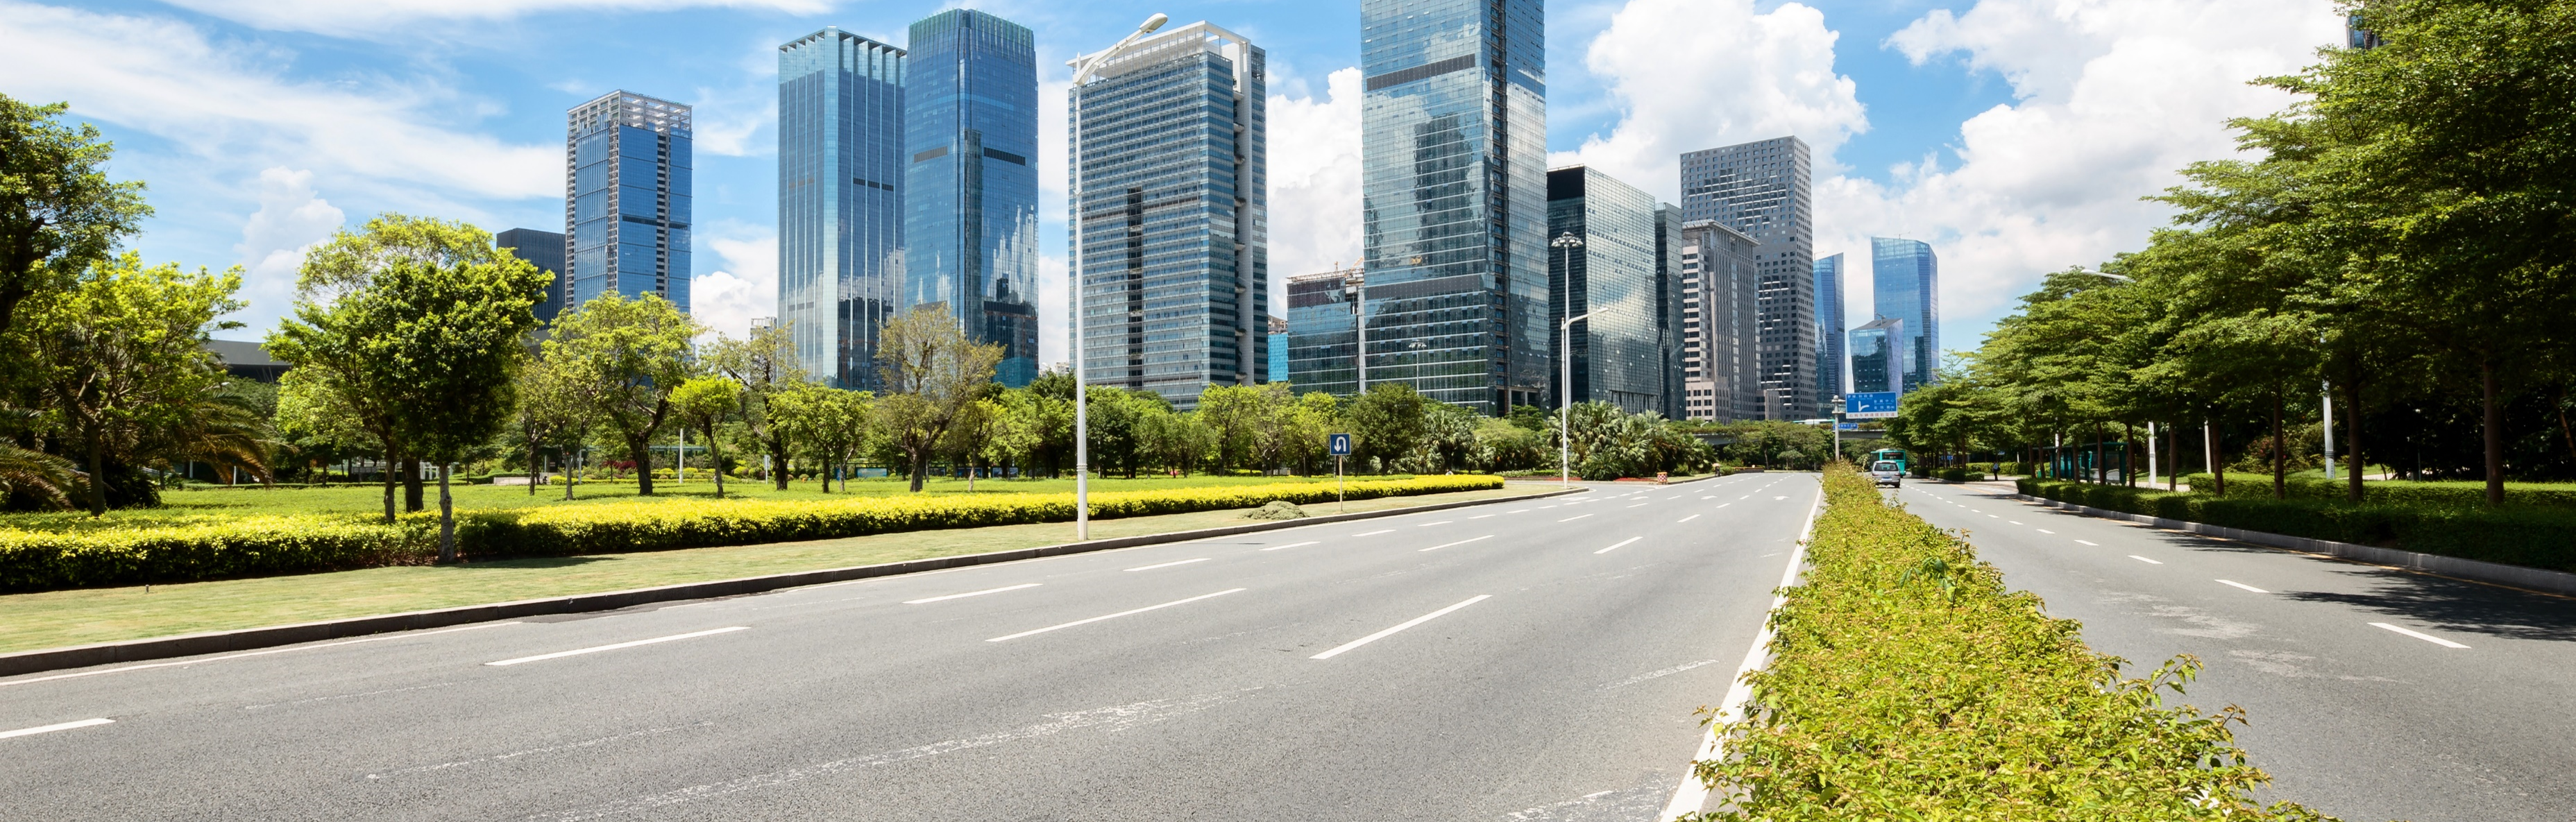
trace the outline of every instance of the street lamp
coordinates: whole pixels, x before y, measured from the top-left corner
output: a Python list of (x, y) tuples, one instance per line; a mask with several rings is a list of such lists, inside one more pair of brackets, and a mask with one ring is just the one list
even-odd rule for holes
[(1589, 312), (1585, 314), (1568, 317), (1561, 322), (1561, 344), (1563, 348), (1560, 355), (1562, 370), (1560, 393), (1560, 451), (1561, 485), (1570, 486), (1570, 438), (1571, 372), (1570, 328), (1573, 323), (1588, 318)]
[(1075, 387), (1074, 391), (1077, 486), (1076, 515), (1077, 541), (1088, 541), (1087, 385), (1084, 327), (1082, 234), (1083, 230), (1083, 169), (1078, 92), (1097, 68), (1124, 51), (1140, 38), (1157, 30), (1169, 20), (1166, 14), (1155, 13), (1142, 22), (1136, 29), (1110, 48), (1079, 62), (1073, 74), (1069, 95), (1076, 98), (1069, 107), (1071, 180), (1068, 195), (1072, 204), (1073, 218), (1070, 228), (1072, 290), (1070, 305)]
[(1355, 357), (1356, 377), (1355, 398), (1366, 393), (1366, 352), (1367, 340), (1365, 324), (1365, 270), (1356, 270), (1345, 280), (1345, 291), (1353, 295), (1353, 312), (1357, 344)]

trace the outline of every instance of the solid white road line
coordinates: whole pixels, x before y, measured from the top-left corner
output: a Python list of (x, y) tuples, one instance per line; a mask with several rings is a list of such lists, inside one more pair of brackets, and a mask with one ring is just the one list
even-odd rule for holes
[(1447, 524), (1451, 524), (1455, 521), (1436, 521), (1438, 522), (1423, 523), (1416, 526), (1418, 527), (1428, 527)]
[(2219, 579), (2218, 578), (2217, 582), (2254, 593), (2271, 593), (2267, 590), (2229, 580)]
[(0, 731), (0, 739), (46, 733), (108, 724), (112, 724), (115, 720), (104, 718), (88, 719), (51, 725), (7, 731)]
[(47, 681), (166, 667), (182, 666), (282, 653), (333, 647), (379, 641), (521, 624), (517, 621), (505, 621), (418, 632), (399, 632), (343, 641), (272, 649), (205, 658), (142, 664), (105, 669), (53, 675), (0, 683), (0, 688)]
[(1262, 548), (1258, 551), (1272, 551), (1318, 544), (1318, 541), (1307, 541)]
[(1422, 549), (1418, 550), (1425, 552), (1453, 546), (1475, 542), (1491, 538), (1494, 535), (1485, 535), (1473, 538), (1466, 539)]
[[(1725, 754), (1717, 730), (1742, 716), (1752, 694), (1745, 677), (1766, 663), (1774, 633), (1766, 618), (1736, 673), (1716, 715), (1708, 722), (1702, 745), (1693, 757), (1693, 761), (1718, 759)], [(1686, 815), (1700, 812), (1708, 797), (1709, 787), (1695, 776), (1695, 767), (1685, 765), (1685, 774), (1664, 811), (1656, 818), (1662, 822), (1672, 822)], [(1777, 590), (1795, 586), (1815, 520), (1823, 507), (1823, 489), (1820, 485), (1800, 534), (1792, 549)], [(1770, 612), (1775, 614), (1785, 603), (1785, 595), (1775, 595)]]
[(1596, 555), (1601, 554), (1605, 554), (1616, 549), (1639, 541), (1643, 537), (1633, 537), (1603, 549), (1594, 552)]
[(2165, 564), (2160, 561), (2136, 555), (2128, 555), (2132, 558), (2145, 563), (2158, 565)]
[(1014, 634), (988, 639), (987, 642), (999, 642), (1130, 615), (1188, 603), (1242, 591), (1248, 589), (1242, 588), (1236, 588), (1121, 612), (1069, 622)]
[(507, 666), (641, 646), (747, 630), (749, 626), (732, 626), (721, 628), (578, 649), (484, 663), (488, 666)]
[(2373, 621), (2370, 625), (2453, 649), (2466, 649), (2470, 647), (2456, 642), (2422, 633), (2387, 623)]
[(901, 604), (921, 604), (1009, 591), (1037, 587), (1042, 584), (1036, 583), (1026, 583), (963, 593), (936, 596), (906, 601)]
[(1194, 558), (1185, 560), (1176, 561), (1125, 569), (1130, 572), (1157, 569), (1206, 561), (1210, 558)]
[(1482, 594), (1393, 626), (1310, 657), (1314, 660), (1325, 660), (1370, 643), (1487, 599), (1491, 596)]
[(1698, 514), (1694, 514), (1678, 520), (1676, 524), (1685, 523), (1698, 518), (1703, 515)]
[(1577, 516), (1559, 520), (1559, 522), (1568, 522), (1592, 516), (1588, 514), (1577, 515)]
[(2088, 546), (2099, 547), (2098, 544), (2084, 540), (2078, 539), (2074, 542)]
[(1352, 536), (1360, 537), (1376, 535), (1388, 533), (1392, 533), (1394, 529), (1382, 529), (1382, 530), (1360, 533)]

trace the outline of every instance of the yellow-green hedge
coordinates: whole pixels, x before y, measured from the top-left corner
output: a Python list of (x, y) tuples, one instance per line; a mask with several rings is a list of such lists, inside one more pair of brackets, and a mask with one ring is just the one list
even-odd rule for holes
[[(917, 530), (1064, 521), (1075, 516), (1072, 493), (935, 496), (877, 496), (825, 501), (661, 500), (458, 513), (460, 550), (470, 558), (567, 555), (658, 550), (835, 538)], [(29, 591), (291, 573), (427, 561), (435, 553), (436, 515), (407, 514), (391, 525), (358, 518), (267, 516), (188, 526), (62, 532), (0, 531), (0, 591)], [(1335, 500), (1335, 487), (1313, 482), (1092, 494), (1092, 517), (1102, 519), (1262, 506), (1273, 499), (1308, 504)], [(1347, 483), (1344, 497), (1360, 499), (1498, 488), (1503, 480), (1487, 475), (1455, 475)]]

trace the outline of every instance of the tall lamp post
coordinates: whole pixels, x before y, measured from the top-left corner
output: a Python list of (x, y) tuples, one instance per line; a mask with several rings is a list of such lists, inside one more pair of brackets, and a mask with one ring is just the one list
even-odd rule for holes
[[(1561, 341), (1559, 355), (1561, 361), (1560, 400), (1560, 453), (1561, 485), (1570, 486), (1570, 450), (1571, 362), (1570, 329), (1572, 324), (1589, 317), (1588, 313), (1570, 316), (1561, 321)], [(1551, 247), (1557, 249), (1560, 259), (1559, 268), (1563, 270), (1568, 294), (1572, 291), (1570, 250), (1584, 246), (1584, 240), (1571, 232), (1565, 232), (1550, 241)], [(1570, 299), (1565, 301), (1570, 310)]]
[(1365, 324), (1365, 270), (1357, 270), (1346, 280), (1345, 291), (1353, 295), (1353, 313), (1357, 344), (1355, 357), (1356, 377), (1355, 397), (1366, 394), (1366, 358), (1367, 338)]
[(1157, 30), (1169, 20), (1166, 14), (1155, 13), (1142, 22), (1137, 29), (1108, 49), (1083, 60), (1075, 69), (1070, 86), (1076, 98), (1069, 107), (1071, 181), (1068, 194), (1073, 207), (1070, 242), (1072, 258), (1070, 306), (1075, 387), (1074, 391), (1077, 486), (1076, 515), (1077, 541), (1088, 541), (1087, 371), (1084, 344), (1084, 297), (1082, 244), (1083, 222), (1082, 198), (1084, 194), (1078, 90), (1098, 67), (1120, 54), (1140, 38)]

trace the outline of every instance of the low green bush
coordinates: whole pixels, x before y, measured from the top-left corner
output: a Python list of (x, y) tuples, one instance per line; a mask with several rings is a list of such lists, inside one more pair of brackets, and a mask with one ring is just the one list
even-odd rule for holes
[(2271, 499), (2268, 481), (2263, 484), (2263, 496), (2240, 495), (2232, 481), (2229, 496), (2061, 481), (2019, 479), (2021, 493), (2099, 508), (2233, 528), (2565, 571), (2576, 571), (2576, 509), (2517, 505), (2495, 509), (2474, 506), (2370, 503), (2356, 505), (2313, 498)]
[(1946, 468), (1934, 471), (1934, 476), (1943, 480), (1955, 482), (1972, 482), (1986, 480), (1987, 472), (1962, 468)]
[[(2393, 480), (2364, 482), (2364, 502), (2414, 506), (2473, 507), (2486, 505), (2484, 482), (2471, 481), (2425, 481)], [(2504, 502), (2510, 506), (2552, 507), (2576, 509), (2576, 484), (2507, 482)], [(2336, 501), (2347, 500), (2348, 486), (2345, 479), (2328, 480), (2315, 476), (2287, 476), (2284, 486), (2290, 498)], [(2274, 490), (2270, 473), (2229, 473), (2226, 496), (2230, 498), (2271, 498)], [(2205, 472), (2186, 474), (2179, 479), (2197, 492), (2212, 492), (2216, 484), (2213, 476)]]
[(2165, 703), (2165, 690), (2179, 696), (2197, 671), (2197, 660), (2179, 656), (2142, 679), (2121, 676), (2119, 659), (2095, 653), (2080, 642), (2078, 622), (2047, 617), (2037, 596), (2006, 590), (1997, 568), (1978, 560), (1968, 543), (1882, 501), (1877, 489), (1850, 468), (1834, 467), (1825, 476), (1828, 508), (1817, 520), (1808, 554), (1813, 568), (1772, 615), (1774, 660), (1749, 678), (1755, 697), (1744, 718), (1719, 728), (1729, 757), (1696, 763), (1696, 774), (1733, 803), (1693, 820), (2314, 820), (2326, 818), (2295, 805), (2258, 806), (2250, 793), (2269, 779), (2235, 746), (2229, 724), (2244, 721), (2234, 707), (2213, 714)]

